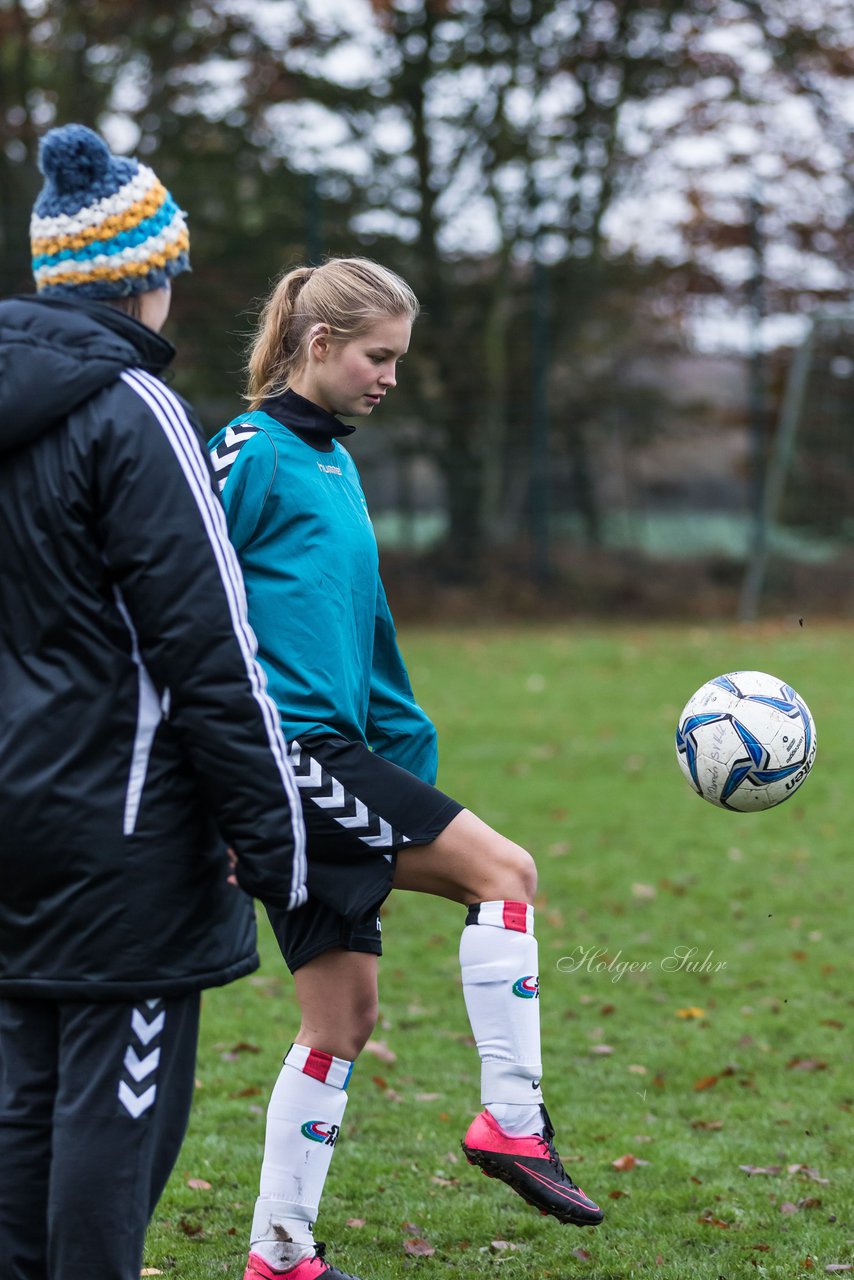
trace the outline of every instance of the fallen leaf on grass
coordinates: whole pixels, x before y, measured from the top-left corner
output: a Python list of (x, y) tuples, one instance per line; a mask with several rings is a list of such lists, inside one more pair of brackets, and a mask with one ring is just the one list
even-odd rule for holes
[(702, 1091), (713, 1087), (717, 1084), (720, 1077), (717, 1075), (708, 1075), (700, 1078), (694, 1082), (693, 1089), (696, 1091)]
[(515, 1243), (499, 1239), (490, 1241), (490, 1248), (497, 1252), (501, 1252), (509, 1250), (515, 1251), (519, 1248)]
[(771, 1252), (771, 1245), (760, 1243), (744, 1247), (748, 1250), (764, 1252)]
[(366, 1224), (366, 1220), (359, 1218), (351, 1218), (346, 1220), (346, 1226), (352, 1228), (363, 1228)]
[(186, 1184), (189, 1188), (199, 1190), (212, 1190), (212, 1184), (202, 1178), (189, 1178)]
[(397, 1061), (397, 1055), (389, 1047), (385, 1041), (379, 1040), (369, 1039), (364, 1046), (364, 1051), (372, 1054), (383, 1062), (389, 1064), (393, 1063)]
[(803, 1058), (795, 1057), (786, 1064), (789, 1069), (805, 1071), (817, 1071), (827, 1069), (827, 1062), (813, 1058)]
[(657, 892), (655, 886), (643, 883), (633, 883), (631, 887), (632, 896), (636, 899), (642, 901), (649, 901), (655, 899)]
[(697, 1222), (704, 1225), (710, 1225), (722, 1229), (730, 1229), (731, 1224), (712, 1215), (710, 1211), (705, 1211), (707, 1212), (697, 1218)]
[(633, 1169), (637, 1163), (636, 1157), (631, 1153), (627, 1153), (612, 1161), (612, 1167), (619, 1172), (627, 1171)]
[(720, 1131), (724, 1126), (723, 1120), (713, 1120), (709, 1121), (697, 1119), (692, 1122), (692, 1128), (707, 1131)]
[(676, 1009), (676, 1017), (686, 1020), (691, 1019), (698, 1019), (705, 1016), (705, 1009), (695, 1006), (691, 1006), (686, 1008)]
[(630, 1197), (631, 1192), (620, 1189), (613, 1189), (608, 1194), (609, 1198), (613, 1199), (617, 1199), (625, 1197)]
[(739, 1169), (750, 1176), (757, 1175), (777, 1175), (782, 1172), (782, 1166), (777, 1165), (773, 1166), (740, 1165)]
[(435, 1249), (425, 1238), (408, 1238), (404, 1240), (403, 1247), (405, 1253), (410, 1256), (429, 1257), (435, 1255)]
[(164, 1274), (161, 1270), (154, 1268), (143, 1268), (140, 1273), (141, 1277), (159, 1276)]
[(780, 1212), (784, 1214), (793, 1214), (798, 1212), (798, 1206), (791, 1202), (785, 1201), (780, 1204)]
[(571, 1250), (571, 1255), (580, 1261), (586, 1262), (592, 1260), (592, 1255), (587, 1250), (582, 1247), (578, 1247)]
[(846, 1272), (854, 1270), (854, 1264), (850, 1263), (832, 1263), (825, 1266), (825, 1272), (829, 1273)]
[(415, 1097), (417, 1101), (424, 1102), (429, 1102), (439, 1100), (442, 1095), (438, 1093), (433, 1093), (428, 1092), (424, 1093), (416, 1093)]
[(229, 1050), (220, 1054), (222, 1061), (236, 1061), (242, 1053), (248, 1053), (257, 1054), (261, 1052), (260, 1047), (249, 1042), (241, 1041), (236, 1044)]
[(262, 1089), (257, 1086), (250, 1086), (232, 1093), (228, 1096), (233, 1099), (256, 1096), (260, 1095), (262, 1093)]
[(202, 1226), (198, 1224), (191, 1223), (185, 1219), (181, 1219), (179, 1223), (180, 1230), (189, 1238), (199, 1238), (203, 1236), (204, 1232)]
[(459, 1185), (459, 1180), (451, 1178), (447, 1178), (440, 1175), (433, 1175), (430, 1180), (433, 1184), (444, 1187), (454, 1187)]
[(826, 1186), (829, 1182), (829, 1179), (822, 1177), (817, 1170), (809, 1166), (801, 1164), (791, 1164), (786, 1167), (789, 1174), (795, 1174), (808, 1180), (816, 1182)]
[(608, 1055), (614, 1052), (613, 1047), (606, 1044), (598, 1044), (591, 1046), (590, 1051), (592, 1054), (601, 1055)]

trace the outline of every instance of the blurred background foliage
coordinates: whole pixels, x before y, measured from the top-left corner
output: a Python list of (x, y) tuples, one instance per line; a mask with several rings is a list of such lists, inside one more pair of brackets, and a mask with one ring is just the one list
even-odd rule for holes
[[(163, 0), (0, 0), (0, 294), (30, 291), (28, 220), (38, 185), (38, 138), (53, 124), (76, 119), (103, 131), (114, 147), (148, 159), (190, 214), (194, 275), (179, 282), (169, 333), (180, 349), (175, 384), (196, 403), (210, 432), (239, 411), (244, 347), (259, 299), (284, 267), (334, 254), (365, 253), (402, 272), (425, 306), (392, 404), (353, 438), (400, 609), (550, 610), (734, 611), (744, 566), (760, 544), (775, 553), (764, 585), (779, 605), (801, 590), (830, 612), (854, 609), (848, 554), (854, 481), (848, 443), (854, 396), (851, 325), (854, 67), (847, 0), (687, 0), (194, 0), (178, 6)], [(796, 442), (776, 523), (762, 520), (762, 495), (794, 352), (812, 331), (814, 351), (797, 409)]]

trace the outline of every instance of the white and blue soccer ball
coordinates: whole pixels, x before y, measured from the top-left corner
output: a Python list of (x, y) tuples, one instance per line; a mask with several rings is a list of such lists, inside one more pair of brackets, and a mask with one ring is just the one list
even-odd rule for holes
[(815, 759), (817, 743), (815, 725), (808, 706), (790, 685), (768, 674), (755, 671), (737, 671), (709, 680), (689, 699), (679, 719), (676, 735), (677, 760), (684, 775), (697, 793), (712, 804), (728, 809), (745, 812), (768, 809), (791, 797), (808, 777)]

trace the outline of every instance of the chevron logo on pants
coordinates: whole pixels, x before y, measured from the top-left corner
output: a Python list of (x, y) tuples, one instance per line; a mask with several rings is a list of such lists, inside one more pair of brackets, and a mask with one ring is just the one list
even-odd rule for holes
[(157, 1090), (156, 1075), (161, 1053), (159, 1042), (165, 1023), (165, 1010), (163, 999), (151, 999), (133, 1009), (131, 1020), (131, 1036), (125, 1051), (122, 1074), (118, 1087), (118, 1100), (133, 1119), (138, 1119), (154, 1104)]
[[(318, 761), (303, 751), (298, 741), (293, 741), (290, 746), (289, 755), (296, 783), (304, 797), (323, 810), (341, 826), (352, 831), (354, 835), (366, 845), (378, 849), (393, 848), (395, 841), (395, 833), (387, 820), (369, 810), (365, 803), (348, 792), (340, 781), (331, 776)], [(391, 854), (383, 854), (390, 860)]]

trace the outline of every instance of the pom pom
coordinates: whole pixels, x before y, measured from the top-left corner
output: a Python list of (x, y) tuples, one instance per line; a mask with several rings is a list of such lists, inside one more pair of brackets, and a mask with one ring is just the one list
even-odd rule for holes
[(105, 142), (93, 131), (82, 125), (71, 124), (50, 130), (42, 140), (39, 151), (39, 166), (42, 172), (54, 185), (58, 193), (65, 194), (96, 188), (108, 175), (112, 161), (111, 154)]

